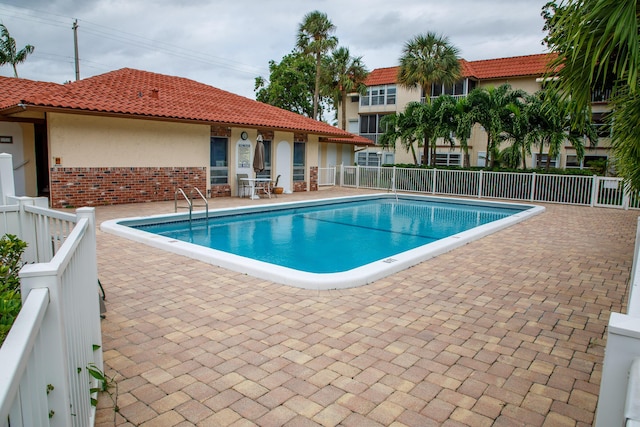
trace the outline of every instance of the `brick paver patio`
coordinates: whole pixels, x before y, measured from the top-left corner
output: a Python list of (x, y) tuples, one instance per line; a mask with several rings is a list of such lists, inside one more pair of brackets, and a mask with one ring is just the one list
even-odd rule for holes
[[(102, 323), (106, 373), (116, 378), (119, 413), (115, 414), (108, 396), (101, 395), (96, 426), (440, 426), (588, 426), (594, 421), (609, 312), (623, 311), (632, 259), (638, 212), (573, 206), (547, 205), (543, 214), (374, 283), (354, 289), (324, 291), (304, 290), (280, 285), (216, 267), (98, 231), (99, 276), (107, 294), (107, 317)], [(102, 207), (96, 209), (98, 223), (111, 218), (173, 212), (173, 202)], [(342, 188), (256, 201), (233, 199), (211, 200), (211, 207), (277, 202), (355, 193)]]

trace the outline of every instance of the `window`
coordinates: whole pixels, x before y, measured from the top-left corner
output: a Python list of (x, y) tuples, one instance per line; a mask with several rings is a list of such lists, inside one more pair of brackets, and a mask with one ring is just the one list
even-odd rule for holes
[(373, 166), (375, 167), (380, 166), (381, 153), (371, 152), (358, 152), (357, 154), (356, 161), (357, 165), (362, 166)]
[[(458, 97), (467, 95), (469, 91), (465, 91), (465, 79), (459, 80), (452, 84), (432, 83), (431, 88), (431, 98), (437, 97), (443, 94), (446, 94)], [(469, 87), (471, 87), (471, 81), (469, 81)], [(424, 99), (424, 93), (423, 96)]]
[(576, 155), (567, 155), (566, 162), (566, 169), (582, 169), (597, 168), (607, 164), (608, 157), (605, 155), (585, 155), (580, 163)]
[(595, 128), (597, 135), (604, 138), (611, 137), (611, 125), (608, 117), (608, 113), (592, 113), (592, 122)]
[[(546, 168), (548, 156), (546, 153), (541, 155), (538, 153), (534, 153), (533, 156), (533, 167), (536, 168)], [(551, 158), (549, 164), (551, 168), (556, 168), (557, 166), (557, 158)]]
[(459, 153), (438, 152), (436, 155), (436, 166), (460, 166), (461, 162), (461, 154)]
[(381, 86), (373, 86), (368, 88), (366, 95), (360, 96), (360, 106), (381, 105), (392, 105), (396, 103), (396, 89), (395, 85), (385, 85)]
[(228, 142), (227, 138), (215, 137), (210, 137), (210, 184), (213, 185), (228, 184)]
[(372, 140), (372, 141), (377, 142), (378, 136), (384, 132), (380, 126), (380, 122), (383, 115), (377, 114), (370, 115), (360, 115), (360, 130), (359, 134), (362, 136)]
[(301, 182), (305, 181), (305, 143), (301, 142), (294, 142), (293, 163), (293, 182)]
[(264, 150), (264, 160), (265, 170), (256, 173), (256, 178), (271, 178), (271, 140), (263, 140)]

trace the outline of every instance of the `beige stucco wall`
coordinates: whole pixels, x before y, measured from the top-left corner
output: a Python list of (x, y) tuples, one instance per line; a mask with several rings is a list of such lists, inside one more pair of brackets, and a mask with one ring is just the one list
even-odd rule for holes
[(59, 158), (63, 167), (205, 167), (209, 168), (209, 153), (210, 129), (209, 125), (189, 124), (132, 119), (53, 113), (48, 114), (49, 145), (49, 153), (51, 165), (55, 165), (54, 159)]

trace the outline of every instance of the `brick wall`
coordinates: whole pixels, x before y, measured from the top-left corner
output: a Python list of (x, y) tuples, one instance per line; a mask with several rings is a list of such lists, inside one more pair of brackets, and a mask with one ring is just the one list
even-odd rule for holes
[(86, 168), (71, 168), (57, 167), (51, 169), (50, 192), (52, 208), (92, 206), (144, 202), (174, 200), (176, 188), (181, 188), (188, 194), (189, 189), (196, 187), (204, 194), (206, 187), (206, 169), (201, 167), (158, 167)]
[[(309, 187), (309, 191), (318, 191), (318, 167), (310, 167)], [(307, 181), (301, 182), (293, 182), (293, 192), (298, 192), (307, 191)]]

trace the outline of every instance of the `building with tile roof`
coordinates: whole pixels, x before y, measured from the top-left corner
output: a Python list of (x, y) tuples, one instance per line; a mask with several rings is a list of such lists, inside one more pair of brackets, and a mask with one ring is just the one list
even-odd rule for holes
[(176, 188), (190, 189), (197, 188), (213, 197), (237, 195), (237, 174), (246, 173), (253, 177), (252, 156), (258, 134), (264, 138), (266, 163), (259, 176), (274, 179), (278, 174), (285, 191), (310, 191), (318, 189), (317, 170), (322, 161), (353, 161), (353, 144), (368, 145), (367, 140), (321, 122), (188, 79), (125, 68), (67, 84), (61, 84), (0, 77), (0, 151), (10, 152), (15, 159), (17, 195), (49, 195), (52, 207), (97, 205), (174, 199)]
[[(521, 56), (471, 61), (461, 59), (462, 79), (453, 85), (433, 84), (431, 96), (436, 97), (444, 93), (463, 98), (476, 87), (497, 87), (507, 82), (515, 89), (521, 89), (529, 93), (533, 93), (541, 89), (548, 71), (548, 65), (556, 54), (536, 54)], [(369, 91), (364, 97), (354, 93), (350, 98), (350, 102), (346, 105), (349, 131), (377, 142), (381, 134), (380, 121), (384, 115), (403, 111), (409, 102), (424, 101), (424, 97), (419, 88), (407, 89), (397, 83), (399, 66), (373, 69), (365, 82)], [(401, 148), (386, 148), (376, 145), (360, 150), (356, 153), (356, 163), (362, 165), (369, 165), (415, 163), (411, 153)], [(583, 168), (590, 161), (608, 158), (610, 144), (606, 134), (602, 134), (597, 148), (588, 150), (583, 161), (579, 163), (574, 149), (567, 145), (559, 157), (551, 160), (551, 165), (556, 167)], [(486, 134), (480, 126), (476, 125), (468, 142), (472, 166), (484, 166), (486, 143)], [(436, 149), (436, 165), (445, 166), (462, 166), (463, 156), (459, 143), (452, 147), (443, 141)], [(593, 103), (594, 121), (603, 120), (603, 115), (608, 109), (605, 97)], [(531, 165), (538, 162), (546, 164), (546, 154), (535, 153), (526, 162)], [(422, 159), (422, 149), (414, 148), (420, 163)]]

